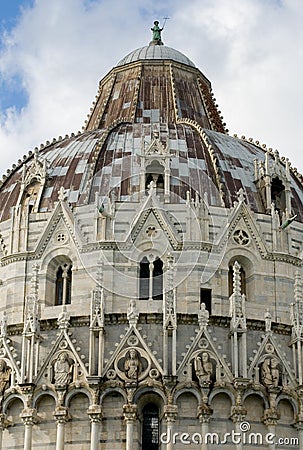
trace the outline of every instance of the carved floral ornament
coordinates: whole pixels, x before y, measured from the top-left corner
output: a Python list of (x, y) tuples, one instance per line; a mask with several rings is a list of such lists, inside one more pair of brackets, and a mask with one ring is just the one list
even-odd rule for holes
[(250, 240), (248, 233), (245, 230), (241, 229), (237, 229), (233, 234), (233, 239), (236, 244), (243, 246), (245, 246), (249, 244)]

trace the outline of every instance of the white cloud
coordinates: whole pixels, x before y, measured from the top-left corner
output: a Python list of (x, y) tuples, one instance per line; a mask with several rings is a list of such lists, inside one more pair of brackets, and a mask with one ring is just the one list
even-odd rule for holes
[(185, 52), (212, 82), (215, 94), (228, 127), (232, 133), (236, 132), (266, 142), (269, 147), (277, 148), (302, 171), (303, 159), (300, 142), (301, 128), (300, 118), (302, 109), (301, 83), (302, 75), (303, 11), (300, 0), (277, 1), (271, 0), (219, 0), (163, 1), (145, 0), (143, 9), (141, 0), (105, 0), (101, 1), (67, 0), (37, 0), (33, 9), (26, 9), (13, 32), (5, 38), (6, 48), (0, 56), (0, 68), (2, 75), (9, 78), (18, 73), (29, 96), (28, 104), (20, 111), (12, 108), (8, 111), (0, 129), (1, 173), (25, 153), (45, 140), (81, 129), (97, 90), (98, 81), (126, 54), (136, 48), (147, 44), (151, 37), (149, 30), (154, 19), (161, 18), (167, 14), (172, 17), (166, 27), (163, 37), (166, 44)]

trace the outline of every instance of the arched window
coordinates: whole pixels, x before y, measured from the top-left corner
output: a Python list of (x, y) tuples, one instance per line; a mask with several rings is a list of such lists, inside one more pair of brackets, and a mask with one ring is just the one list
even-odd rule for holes
[[(231, 265), (229, 267), (228, 280), (228, 284), (229, 298), (233, 293), (233, 266)], [(241, 294), (245, 294), (246, 296), (246, 280), (245, 271), (241, 265), (240, 271), (241, 283)]]
[(65, 263), (65, 264), (59, 266), (56, 273), (55, 299), (55, 305), (63, 305), (71, 303), (71, 295), (72, 273), (72, 266)]
[(150, 299), (157, 300), (163, 300), (163, 263), (160, 258), (156, 258), (152, 263), (148, 261), (147, 257), (145, 257), (140, 261), (139, 278), (139, 298), (142, 300), (146, 300)]
[(159, 411), (156, 405), (150, 403), (145, 405), (143, 409), (143, 416), (142, 437), (142, 450), (159, 450)]
[(157, 194), (159, 194), (163, 193), (164, 189), (164, 166), (159, 163), (159, 161), (154, 160), (148, 165), (146, 169), (145, 182), (145, 187), (147, 190), (152, 180), (154, 182), (154, 186), (156, 189)]
[(22, 202), (22, 209), (24, 209), (28, 208), (29, 213), (37, 211), (37, 207), (38, 207), (37, 203), (38, 193), (41, 187), (41, 184), (35, 180), (26, 188), (26, 189), (23, 195)]

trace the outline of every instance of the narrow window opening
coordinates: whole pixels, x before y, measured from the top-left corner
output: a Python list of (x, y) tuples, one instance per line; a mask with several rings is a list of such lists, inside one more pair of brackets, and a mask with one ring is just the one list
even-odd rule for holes
[(142, 439), (142, 450), (159, 450), (159, 412), (157, 407), (153, 404), (147, 404), (143, 409), (143, 416)]
[(211, 289), (201, 288), (200, 291), (200, 304), (203, 303), (205, 304), (205, 308), (209, 313), (211, 316), (212, 308), (212, 291)]
[(153, 178), (152, 174), (147, 174), (146, 178), (145, 189), (149, 189), (148, 188), (150, 184), (153, 180)]
[(139, 293), (139, 298), (142, 300), (148, 300), (149, 296), (149, 279), (150, 275), (149, 262), (148, 260), (145, 256), (140, 263), (140, 271), (139, 276), (140, 280)]
[(72, 278), (72, 268), (73, 267), (69, 266), (67, 271), (66, 284), (66, 299), (65, 303), (67, 304), (71, 304), (71, 296)]
[(276, 178), (272, 179), (271, 188), (271, 202), (274, 203), (275, 209), (280, 212), (285, 211), (286, 206), (285, 193), (285, 188), (281, 180), (277, 177)]
[(55, 305), (62, 305), (63, 301), (63, 270), (61, 266), (60, 266), (57, 271), (56, 276), (56, 282), (55, 301)]
[(162, 300), (163, 298), (163, 263), (160, 258), (156, 258), (156, 259), (153, 263), (153, 292), (153, 299), (156, 300)]
[(162, 174), (160, 174), (157, 179), (156, 187), (158, 191), (159, 189), (160, 191), (164, 189), (164, 179)]
[(62, 264), (64, 265), (59, 266), (56, 275), (55, 298), (55, 305), (62, 305), (71, 303), (71, 298), (72, 276), (72, 266), (67, 264)]

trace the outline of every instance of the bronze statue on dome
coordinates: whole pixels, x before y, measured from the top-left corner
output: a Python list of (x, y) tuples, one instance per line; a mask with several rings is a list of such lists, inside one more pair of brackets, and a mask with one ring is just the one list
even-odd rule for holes
[(164, 29), (159, 27), (159, 23), (158, 21), (154, 21), (154, 27), (150, 30), (153, 31), (153, 40), (156, 41), (161, 41), (161, 33), (163, 30)]

